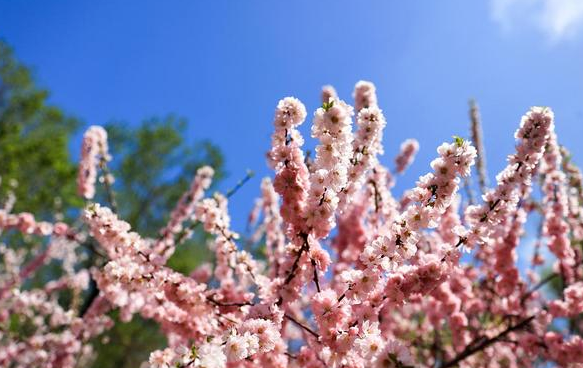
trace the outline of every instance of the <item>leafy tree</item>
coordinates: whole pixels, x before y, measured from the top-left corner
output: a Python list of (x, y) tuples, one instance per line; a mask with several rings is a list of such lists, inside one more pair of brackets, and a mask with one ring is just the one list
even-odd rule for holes
[(120, 215), (144, 236), (156, 236), (156, 230), (165, 224), (168, 213), (188, 187), (197, 169), (203, 165), (209, 165), (218, 169), (215, 175), (215, 180), (222, 178), (224, 174), (222, 170), (223, 158), (219, 150), (211, 143), (207, 141), (198, 142), (192, 145), (186, 144), (184, 140), (187, 124), (186, 120), (171, 115), (163, 119), (155, 118), (144, 120), (140, 126), (133, 128), (129, 125), (121, 122), (111, 122), (106, 127), (114, 159), (112, 168), (116, 175), (115, 191), (123, 200), (119, 209)]
[(71, 137), (80, 124), (78, 120), (67, 115), (58, 107), (48, 104), (48, 91), (37, 87), (28, 68), (17, 61), (10, 47), (0, 40), (0, 163), (0, 176), (3, 180), (0, 184), (0, 198), (6, 199), (9, 191), (13, 191), (17, 198), (14, 211), (33, 211), (37, 217), (49, 220), (50, 214), (61, 208), (79, 207), (82, 203), (76, 192), (76, 164), (70, 159), (68, 147)]
[[(4, 202), (12, 191), (16, 198), (14, 212), (27, 211), (44, 220), (55, 220), (51, 214), (61, 213), (70, 218), (76, 216), (85, 204), (77, 194), (76, 184), (77, 166), (68, 153), (71, 143), (80, 145), (79, 130), (82, 122), (64, 113), (62, 109), (47, 102), (49, 94), (47, 90), (37, 87), (30, 69), (18, 61), (7, 44), (0, 41), (0, 179), (0, 202)], [(135, 125), (117, 121), (106, 124), (113, 160), (109, 166), (115, 178), (114, 191), (123, 200), (118, 203), (118, 213), (144, 236), (155, 237), (182, 193), (187, 189), (197, 169), (206, 163), (215, 169), (215, 182), (224, 177), (222, 153), (211, 142), (202, 141), (191, 143), (185, 140), (187, 123), (185, 119), (170, 115), (164, 118), (152, 118)], [(115, 327), (96, 342), (97, 358), (94, 367), (136, 367), (147, 358), (147, 352), (164, 345), (165, 339), (153, 322), (136, 317), (129, 323), (116, 323)], [(170, 266), (183, 273), (190, 273), (198, 263), (209, 257), (203, 245), (206, 240), (204, 232), (195, 232), (192, 238), (186, 241), (169, 261)], [(51, 265), (38, 275), (38, 282), (54, 277), (59, 272), (58, 265)], [(102, 203), (108, 203), (103, 187), (98, 185), (97, 200)], [(87, 267), (102, 261), (93, 254), (88, 253)], [(24, 242), (21, 238), (7, 242), (12, 246)], [(85, 299), (91, 298), (91, 289)], [(12, 235), (2, 234), (3, 239)]]

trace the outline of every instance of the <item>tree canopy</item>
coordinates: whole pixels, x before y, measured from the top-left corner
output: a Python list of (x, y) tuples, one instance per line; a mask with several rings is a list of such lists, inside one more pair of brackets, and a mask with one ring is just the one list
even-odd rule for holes
[[(40, 219), (51, 221), (61, 220), (53, 217), (75, 218), (85, 205), (76, 188), (77, 163), (69, 153), (82, 143), (79, 131), (85, 124), (79, 119), (65, 112), (63, 108), (50, 103), (48, 90), (37, 86), (31, 69), (19, 61), (8, 44), (0, 40), (0, 202), (4, 203), (15, 197), (13, 212), (30, 212)], [(192, 141), (186, 139), (187, 120), (172, 114), (162, 117), (149, 117), (138, 123), (119, 121), (112, 121), (105, 124), (109, 137), (113, 159), (109, 167), (115, 179), (113, 187), (115, 194), (125, 199), (119, 202), (118, 212), (139, 232), (155, 237), (183, 192), (187, 189), (198, 168), (204, 164), (215, 168), (215, 183), (225, 176), (223, 156), (218, 148), (208, 140)], [(97, 341), (97, 359), (93, 366), (135, 367), (147, 357), (147, 352), (165, 344), (165, 336), (159, 333), (157, 325), (137, 317), (130, 322), (117, 324)], [(169, 266), (188, 275), (201, 261), (210, 258), (204, 246), (206, 235), (196, 231), (169, 261)], [(33, 241), (5, 232), (0, 239), (11, 237), (10, 246), (23, 245), (34, 246)], [(55, 265), (36, 277), (37, 284), (59, 272), (59, 267)], [(86, 264), (89, 268), (101, 261), (88, 251)], [(99, 188), (96, 199), (106, 203), (104, 190)]]

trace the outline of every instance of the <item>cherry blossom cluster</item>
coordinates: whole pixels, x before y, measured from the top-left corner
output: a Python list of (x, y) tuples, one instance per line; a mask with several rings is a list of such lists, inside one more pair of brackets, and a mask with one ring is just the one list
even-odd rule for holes
[[(325, 106), (318, 109), (314, 115), (314, 123), (312, 127), (312, 137), (319, 139), (320, 143), (316, 148), (316, 156), (312, 166), (312, 173), (310, 173), (310, 183), (306, 208), (304, 216), (306, 224), (317, 238), (325, 237), (335, 225), (335, 212), (338, 207), (339, 200), (339, 193), (348, 185), (348, 168), (352, 151), (353, 135), (351, 131), (353, 110), (349, 105), (339, 100), (330, 100)], [(371, 116), (371, 120), (377, 120), (380, 118)]]
[[(26, 237), (45, 238), (46, 241), (33, 246), (29, 254), (22, 248), (13, 248), (0, 243), (0, 335), (0, 367), (66, 367), (73, 368), (80, 364), (88, 364), (94, 355), (90, 340), (112, 326), (112, 320), (103, 313), (88, 313), (82, 316), (78, 312), (82, 293), (89, 287), (89, 272), (85, 269), (76, 270), (76, 266), (80, 259), (77, 248), (84, 235), (74, 233), (65, 223), (36, 222), (34, 216), (28, 213), (14, 214), (6, 213), (4, 209), (0, 211), (0, 231), (7, 234), (20, 233)], [(52, 262), (60, 262), (63, 271), (58, 278), (49, 281), (39, 287), (33, 288), (26, 286), (39, 270)], [(68, 305), (62, 305), (59, 301), (59, 295), (66, 292), (73, 297)]]
[(525, 187), (530, 187), (532, 179), (544, 153), (544, 149), (550, 135), (554, 128), (554, 116), (551, 110), (547, 108), (534, 107), (521, 120), (520, 128), (515, 132), (515, 137), (519, 142), (516, 148), (516, 153), (510, 156), (508, 166), (497, 175), (497, 186), (483, 195), (483, 204), (468, 207), (465, 213), (466, 220), (472, 226), (463, 242), (469, 246), (475, 243), (485, 244), (497, 238), (492, 236), (499, 225), (512, 216), (518, 205)]
[(33, 235), (31, 234), (42, 236), (48, 236), (52, 234), (59, 236), (67, 235), (68, 225), (62, 222), (58, 222), (54, 224), (44, 221), (36, 221), (36, 220), (33, 214), (25, 212), (17, 214), (10, 213), (3, 209), (0, 209), (0, 229), (7, 230), (15, 229), (24, 234)]
[(87, 199), (92, 199), (95, 194), (95, 184), (97, 180), (98, 170), (103, 163), (111, 160), (108, 150), (107, 133), (101, 126), (91, 126), (85, 133), (83, 137), (83, 143), (81, 149), (81, 158), (79, 168), (77, 181), (78, 191), (81, 196)]
[(415, 156), (419, 149), (419, 143), (414, 139), (408, 139), (402, 143), (400, 148), (401, 150), (399, 154), (395, 159), (395, 166), (396, 164), (395, 171), (397, 173), (401, 173), (405, 171), (407, 167), (411, 164), (415, 157)]
[(558, 262), (557, 266), (558, 270), (562, 275), (564, 280), (570, 282), (574, 280), (575, 252), (570, 243), (570, 229), (567, 221), (568, 215), (568, 198), (566, 182), (567, 179), (565, 173), (561, 169), (562, 158), (556, 137), (556, 133), (552, 132), (549, 137), (541, 166), (541, 172), (544, 178), (542, 189), (544, 194), (542, 205), (544, 217), (544, 221), (542, 231), (542, 235), (548, 238), (548, 245), (549, 249), (557, 258)]
[[(167, 345), (149, 353), (142, 368), (249, 368), (254, 367), (297, 368), (433, 367), (438, 368), (583, 366), (583, 175), (557, 140), (553, 113), (549, 108), (533, 107), (525, 114), (515, 135), (516, 149), (490, 189), (481, 176), (478, 188), (470, 187), (472, 173), (485, 176), (485, 160), (468, 139), (458, 136), (440, 145), (427, 170), (408, 191), (397, 192), (395, 185), (414, 160), (420, 144), (411, 138), (395, 149), (382, 147), (383, 130), (394, 129), (381, 111), (374, 84), (360, 80), (353, 90), (354, 108), (329, 85), (322, 88), (322, 105), (313, 113), (311, 136), (317, 144), (308, 151), (299, 128), (309, 115), (299, 99), (286, 97), (276, 105), (268, 162), (275, 176), (261, 180), (260, 194), (249, 217), (248, 234), (233, 231), (228, 208), (230, 194), (210, 193), (213, 169), (202, 166), (155, 239), (138, 234), (117, 214), (110, 194), (108, 205), (88, 202), (77, 224), (38, 222), (31, 213), (12, 214), (10, 208), (0, 209), (0, 229), (7, 235), (19, 234), (24, 241), (36, 240), (28, 252), (10, 244), (0, 246), (3, 261), (0, 276), (0, 366), (72, 367), (92, 360), (91, 340), (111, 326), (110, 314), (116, 310), (124, 322), (137, 315), (155, 321), (167, 338)], [(84, 137), (79, 173), (80, 193), (87, 199), (94, 198), (97, 171), (107, 174), (107, 137), (103, 128), (91, 127)], [(169, 257), (196, 231), (205, 231), (211, 261), (199, 264), (187, 275), (168, 266)], [(63, 275), (36, 288), (26, 283), (49, 262), (59, 260)], [(381, 155), (390, 150), (396, 152), (393, 171), (384, 165)], [(482, 195), (478, 203), (465, 200), (461, 186), (468, 192), (479, 189)], [(66, 305), (57, 297), (61, 291), (73, 291), (74, 299)], [(80, 267), (82, 256), (99, 259), (89, 269)], [(472, 136), (476, 136), (478, 109), (472, 105)], [(529, 234), (529, 224), (538, 222), (539, 233)], [(102, 181), (106, 191), (113, 191), (110, 180)], [(525, 268), (524, 253), (535, 261)], [(91, 294), (90, 277), (98, 287)], [(536, 196), (538, 182), (542, 196)]]
[(354, 134), (352, 153), (352, 157), (348, 166), (348, 181), (345, 187), (341, 190), (340, 195), (341, 210), (344, 211), (347, 204), (354, 200), (355, 195), (365, 182), (367, 173), (374, 167), (378, 165), (377, 155), (383, 154), (382, 139), (382, 134), (383, 130), (386, 125), (386, 121), (382, 112), (376, 104), (376, 97), (374, 94), (374, 86), (369, 82), (362, 82), (355, 88), (355, 96), (363, 102), (363, 106), (358, 112), (356, 123), (358, 128)]
[(156, 246), (162, 254), (169, 258), (172, 255), (176, 242), (182, 239), (190, 237), (192, 230), (184, 227), (183, 224), (192, 218), (194, 214), (196, 204), (203, 198), (205, 190), (210, 187), (214, 171), (210, 166), (204, 166), (198, 169), (194, 178), (188, 191), (183, 194), (176, 206), (170, 214), (170, 218), (166, 226), (160, 232), (160, 237)]

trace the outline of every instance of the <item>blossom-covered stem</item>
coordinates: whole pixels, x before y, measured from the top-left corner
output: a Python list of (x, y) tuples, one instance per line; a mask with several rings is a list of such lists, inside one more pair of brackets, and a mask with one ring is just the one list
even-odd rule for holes
[(377, 101), (376, 88), (374, 84), (368, 81), (362, 80), (356, 83), (353, 93), (354, 102), (356, 111), (360, 111), (365, 108), (368, 108), (373, 106), (377, 106)]
[[(417, 251), (417, 244), (421, 236), (422, 229), (435, 227), (453, 200), (458, 190), (459, 176), (467, 176), (474, 162), (475, 150), (468, 142), (458, 139), (454, 143), (441, 145), (437, 151), (441, 155), (430, 164), (435, 171), (420, 178), (417, 187), (407, 195), (413, 203), (397, 218), (390, 228), (390, 234), (379, 237), (364, 249), (360, 259), (368, 268), (373, 269), (380, 267), (386, 271), (390, 271), (397, 265), (414, 256)], [(460, 229), (451, 229), (457, 231)]]
[[(339, 207), (343, 192), (348, 184), (348, 170), (353, 148), (353, 135), (351, 131), (353, 109), (343, 101), (335, 100), (316, 110), (314, 117), (314, 123), (312, 127), (312, 137), (319, 139), (320, 143), (316, 148), (316, 155), (313, 166), (313, 171), (309, 178), (310, 184), (304, 218), (308, 229), (305, 233), (312, 234), (317, 240), (326, 237), (335, 225), (335, 212)], [(375, 114), (374, 121), (378, 120)]]
[[(214, 171), (210, 166), (203, 166), (197, 170), (196, 174), (192, 181), (189, 190), (182, 195), (176, 206), (170, 214), (170, 219), (164, 228), (159, 231), (160, 235), (154, 247), (161, 256), (167, 258), (171, 256), (174, 250), (175, 245), (180, 243), (191, 235), (192, 229), (188, 228), (184, 228), (183, 223), (192, 217), (197, 203), (202, 199), (206, 190), (210, 187)], [(176, 241), (176, 234), (178, 234), (178, 241)]]
[(274, 119), (275, 131), (272, 136), (272, 148), (268, 155), (270, 164), (276, 171), (274, 182), (275, 191), (283, 198), (280, 210), (282, 218), (286, 223), (286, 227), (291, 231), (300, 231), (306, 228), (302, 218), (306, 202), (309, 176), (309, 172), (304, 161), (304, 157), (302, 149), (303, 139), (297, 128), (305, 120), (306, 112), (304, 105), (297, 99), (289, 97), (280, 101), (277, 106)]
[[(108, 149), (107, 132), (101, 126), (92, 126), (86, 132), (83, 139), (82, 154), (78, 175), (78, 184), (80, 193), (87, 199), (92, 199), (95, 192), (95, 182), (97, 175), (97, 165), (102, 172), (102, 178), (108, 202), (113, 213), (118, 213), (117, 205), (115, 193), (113, 189), (113, 176), (108, 167), (107, 162), (111, 160)], [(91, 278), (89, 293), (81, 309), (80, 314), (82, 317), (89, 310), (99, 294), (94, 278)], [(91, 253), (90, 263), (94, 262), (93, 257), (95, 253)], [(98, 159), (97, 163), (93, 162)]]
[(533, 271), (538, 266), (544, 263), (544, 261), (542, 258), (541, 253), (542, 239), (543, 223), (544, 219), (541, 219), (538, 224), (537, 229), (537, 237), (535, 242), (534, 247), (533, 255), (531, 259), (530, 270)]
[(298, 269), (300, 260), (302, 256), (308, 249), (307, 235), (302, 233), (299, 237), (304, 239), (304, 240), (293, 263), (291, 268), (287, 274), (287, 276), (285, 277), (283, 285), (286, 285), (290, 283), (296, 276), (296, 272)]
[[(99, 157), (98, 165), (102, 173), (102, 177), (104, 187), (108, 202), (113, 213), (117, 213), (118, 209), (116, 199), (116, 195), (113, 186), (114, 178), (110, 171), (107, 163), (112, 160), (108, 150), (107, 133), (102, 127), (91, 127), (85, 134), (91, 134), (91, 129), (95, 130), (93, 134), (97, 137), (97, 147), (93, 148), (97, 150)], [(100, 294), (95, 281), (92, 276), (89, 288), (89, 293), (80, 310), (80, 316), (84, 317)], [(94, 264), (94, 252), (90, 256), (90, 263)], [(78, 175), (82, 175), (81, 169)], [(84, 146), (82, 149), (86, 149)]]
[[(113, 178), (107, 169), (106, 162), (111, 160), (108, 150), (107, 133), (101, 126), (91, 126), (85, 133), (83, 137), (83, 142), (81, 150), (81, 161), (80, 159), (77, 181), (79, 194), (87, 199), (92, 199), (95, 194), (95, 185), (97, 178), (97, 168), (105, 169), (106, 174), (103, 178), (106, 186), (112, 186)], [(110, 202), (112, 205), (115, 203), (112, 192), (108, 192), (109, 196), (111, 193)]]
[(375, 230), (378, 231), (384, 227), (382, 226), (392, 224), (399, 214), (401, 208), (391, 193), (391, 189), (394, 185), (394, 181), (392, 176), (388, 169), (379, 163), (372, 169), (368, 176), (367, 183), (370, 185), (364, 193), (371, 203), (363, 203), (364, 211), (369, 205), (374, 205), (374, 212), (369, 212), (368, 221)]
[(543, 235), (548, 238), (548, 248), (557, 258), (560, 271), (564, 283), (569, 283), (573, 281), (574, 275), (575, 255), (569, 237), (570, 228), (567, 219), (569, 214), (567, 186), (565, 173), (561, 169), (562, 157), (558, 145), (555, 133), (551, 131), (546, 147), (541, 168), (541, 172), (544, 176), (542, 188), (543, 190)]
[[(5, 297), (9, 290), (19, 284), (26, 280), (29, 276), (35, 273), (40, 267), (44, 265), (48, 257), (50, 249), (47, 248), (35, 256), (33, 259), (20, 269), (20, 272), (14, 277), (7, 281), (5, 281), (3, 285), (0, 285), (0, 299)], [(49, 243), (49, 247), (51, 246)]]
[(493, 259), (484, 262), (493, 262), (492, 267), (487, 271), (497, 274), (495, 287), (498, 294), (502, 296), (507, 296), (513, 293), (521, 281), (520, 273), (514, 261), (517, 257), (516, 250), (519, 244), (527, 218), (527, 214), (523, 207), (518, 207), (514, 213), (511, 219), (507, 221), (507, 229), (503, 230), (507, 233), (495, 240), (493, 248)]
[(270, 277), (277, 277), (279, 274), (279, 268), (285, 257), (285, 236), (283, 226), (283, 220), (280, 214), (279, 198), (273, 187), (272, 181), (268, 178), (264, 178), (261, 183), (261, 187), (262, 197), (258, 199), (250, 217), (256, 218), (260, 215), (262, 215), (261, 223), (251, 238), (257, 242), (264, 234), (269, 271), (268, 273)]
[[(230, 230), (230, 218), (227, 211), (227, 198), (219, 193), (215, 193), (214, 197), (205, 199), (196, 204), (194, 219), (201, 222), (204, 226), (205, 231), (216, 236), (215, 241), (216, 248), (215, 250), (217, 265), (215, 272), (216, 277), (223, 283), (227, 283), (232, 282), (232, 274), (233, 270), (238, 270), (250, 277), (252, 281), (257, 281), (255, 275), (257, 266), (255, 261), (250, 254), (244, 251), (239, 251), (235, 241), (240, 235)], [(242, 268), (238, 268), (237, 265), (242, 265)]]
[(347, 206), (354, 198), (357, 191), (364, 183), (366, 179), (366, 175), (378, 164), (378, 160), (377, 156), (383, 154), (382, 139), (384, 129), (386, 125), (386, 120), (382, 111), (376, 104), (377, 99), (374, 86), (371, 82), (361, 81), (356, 84), (354, 93), (355, 101), (362, 101), (362, 106), (357, 106), (357, 115), (356, 124), (357, 128), (352, 143), (352, 153), (347, 170), (348, 170), (348, 178), (346, 186), (339, 192), (339, 207), (340, 213), (344, 212)]
[(483, 244), (488, 242), (497, 225), (509, 218), (516, 209), (523, 186), (530, 186), (532, 177), (543, 154), (548, 137), (554, 126), (553, 120), (554, 116), (551, 110), (547, 108), (533, 107), (522, 119), (520, 127), (515, 134), (515, 138), (519, 140), (515, 154), (509, 157), (509, 164), (497, 177), (498, 183), (496, 188), (486, 193), (483, 197), (484, 201), (482, 205), (469, 206), (466, 210), (466, 220), (470, 226), (467, 236), (460, 237), (460, 241), (468, 247), (472, 247), (476, 243)]
[(411, 164), (414, 160), (417, 153), (419, 149), (419, 144), (417, 140), (413, 139), (407, 139), (401, 144), (399, 153), (395, 159), (395, 174), (402, 174)]
[(367, 182), (372, 186), (373, 191), (374, 203), (374, 211), (378, 213), (380, 208), (381, 196), (376, 181), (375, 181), (371, 179)]

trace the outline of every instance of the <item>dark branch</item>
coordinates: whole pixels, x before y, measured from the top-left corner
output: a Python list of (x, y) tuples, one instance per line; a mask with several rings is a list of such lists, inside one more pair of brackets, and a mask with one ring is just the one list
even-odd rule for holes
[(247, 182), (254, 176), (254, 172), (250, 170), (247, 170), (245, 177), (238, 182), (234, 187), (227, 191), (225, 197), (229, 198), (233, 195)]
[(546, 277), (533, 287), (527, 292), (525, 293), (521, 299), (521, 304), (525, 304), (523, 303), (535, 292), (546, 284), (551, 281), (556, 277), (559, 275), (555, 273), (552, 273), (552, 274)]
[[(523, 320), (515, 325), (510, 326), (500, 333), (492, 338), (486, 339), (481, 342), (477, 344), (471, 343), (459, 354), (453, 359), (449, 361), (444, 363), (440, 368), (447, 368), (457, 366), (459, 362), (488, 347), (493, 344), (502, 340), (510, 333), (514, 331), (519, 330), (527, 326), (535, 318), (535, 314)], [(480, 337), (477, 339), (484, 339), (484, 337)]]
[(291, 316), (287, 314), (285, 314), (285, 318), (289, 319), (291, 321), (298, 326), (305, 330), (305, 331), (309, 333), (317, 339), (321, 338), (320, 337), (318, 334), (308, 327), (297, 320)]

